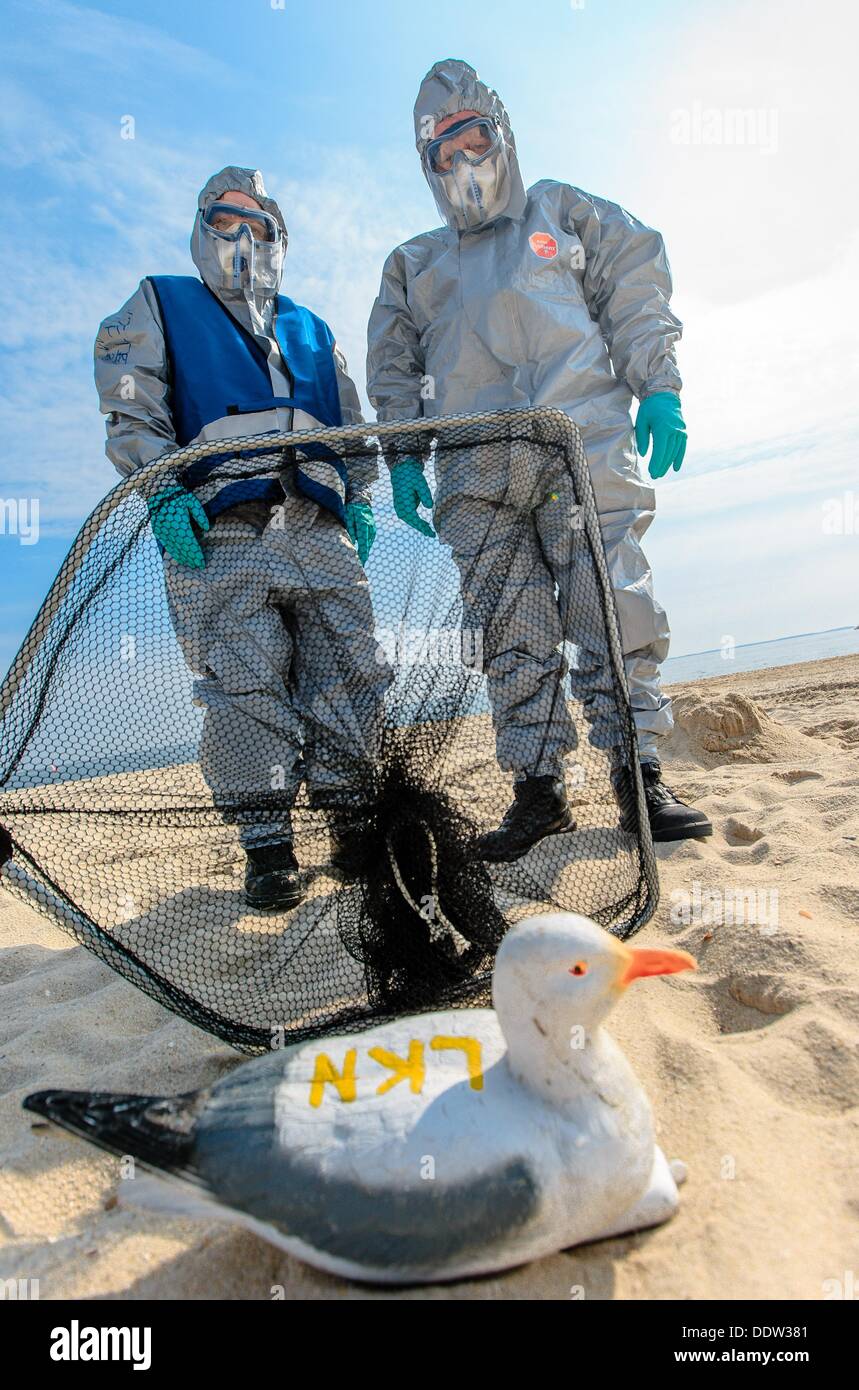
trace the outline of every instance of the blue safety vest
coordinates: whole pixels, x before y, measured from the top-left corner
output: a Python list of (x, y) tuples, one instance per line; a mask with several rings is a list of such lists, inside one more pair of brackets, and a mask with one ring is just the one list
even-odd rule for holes
[[(255, 340), (199, 278), (180, 276), (149, 277), (159, 303), (170, 368), (171, 412), (178, 445), (183, 446), (194, 440), (206, 425), (230, 415), (265, 411), (280, 406), (302, 410), (326, 427), (338, 427), (342, 420), (333, 351), (334, 337), (325, 321), (283, 295), (277, 295), (274, 333), (294, 386), (290, 398), (275, 397), (265, 355)], [(328, 447), (316, 444), (303, 447), (296, 463), (295, 480), (298, 490), (345, 522), (346, 465)], [(278, 482), (273, 478), (252, 478), (232, 481), (205, 504), (210, 518), (241, 500), (276, 501), (284, 495)], [(235, 456), (227, 450), (192, 464), (183, 474), (183, 480), (191, 490), (205, 479), (220, 462)], [(254, 451), (241, 454), (252, 459)]]

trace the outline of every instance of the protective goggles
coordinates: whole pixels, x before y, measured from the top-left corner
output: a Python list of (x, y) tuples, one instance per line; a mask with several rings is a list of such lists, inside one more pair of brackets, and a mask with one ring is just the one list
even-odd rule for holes
[(280, 239), (281, 229), (275, 218), (262, 210), (252, 209), (222, 201), (217, 201), (209, 206), (203, 214), (203, 220), (209, 229), (218, 235), (233, 240), (238, 238), (243, 227), (247, 227), (255, 241), (264, 242), (276, 242)]
[(471, 164), (477, 164), (499, 148), (503, 142), (502, 133), (492, 120), (482, 117), (470, 117), (452, 125), (439, 137), (429, 142), (425, 149), (424, 158), (428, 170), (433, 173), (446, 173), (452, 170), (455, 155), (460, 152)]

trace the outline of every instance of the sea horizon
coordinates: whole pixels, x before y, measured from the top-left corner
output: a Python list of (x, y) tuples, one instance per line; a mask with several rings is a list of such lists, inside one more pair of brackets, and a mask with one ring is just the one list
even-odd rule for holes
[(714, 677), (859, 653), (859, 628), (850, 625), (812, 632), (806, 632), (757, 642), (729, 645), (668, 657), (662, 667), (665, 683), (669, 684)]

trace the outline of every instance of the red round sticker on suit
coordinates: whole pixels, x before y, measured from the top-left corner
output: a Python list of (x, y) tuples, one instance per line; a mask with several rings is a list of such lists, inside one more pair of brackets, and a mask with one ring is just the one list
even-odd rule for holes
[(558, 242), (551, 234), (543, 232), (534, 232), (529, 238), (529, 243), (533, 252), (541, 258), (552, 259), (558, 255)]

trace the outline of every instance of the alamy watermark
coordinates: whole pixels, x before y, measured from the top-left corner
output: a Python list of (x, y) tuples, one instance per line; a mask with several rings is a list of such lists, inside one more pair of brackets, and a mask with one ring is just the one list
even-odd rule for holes
[(21, 545), (33, 545), (39, 540), (39, 498), (0, 499), (0, 534), (7, 536), (17, 536)]
[(0, 1279), (0, 1301), (34, 1301), (40, 1299), (39, 1278), (19, 1278), (11, 1277), (4, 1279)]
[(846, 490), (841, 497), (826, 498), (822, 505), (822, 531), (824, 535), (836, 535), (859, 536), (859, 495), (850, 490)]
[(774, 108), (709, 107), (695, 100), (689, 108), (674, 108), (670, 114), (670, 141), (674, 145), (754, 148), (762, 155), (775, 154), (778, 148), (778, 111)]
[(461, 665), (475, 672), (483, 672), (483, 635), (481, 629), (457, 628), (409, 628), (401, 624), (398, 628), (379, 628), (376, 633), (378, 648), (377, 658), (380, 664), (387, 662), (401, 666), (427, 665), (432, 666)]
[(779, 892), (777, 888), (730, 887), (724, 888), (705, 888), (699, 880), (693, 880), (691, 889), (673, 889), (671, 895), (670, 921), (676, 926), (701, 925), (758, 925), (765, 934), (773, 934), (779, 926)]

